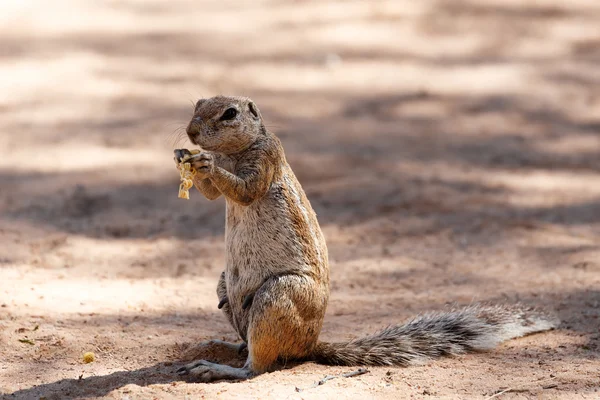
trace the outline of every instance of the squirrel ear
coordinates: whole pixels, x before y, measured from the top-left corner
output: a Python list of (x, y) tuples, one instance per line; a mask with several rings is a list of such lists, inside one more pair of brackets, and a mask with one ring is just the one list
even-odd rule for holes
[(250, 112), (256, 120), (260, 119), (260, 114), (257, 107), (256, 106), (251, 100), (248, 104), (248, 107)]

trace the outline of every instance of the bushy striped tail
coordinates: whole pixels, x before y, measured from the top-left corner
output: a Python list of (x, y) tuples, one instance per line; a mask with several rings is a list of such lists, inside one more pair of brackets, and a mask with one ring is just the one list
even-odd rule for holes
[(321, 364), (354, 366), (361, 365), (388, 365), (407, 366), (443, 356), (454, 355), (469, 352), (489, 350), (503, 341), (533, 333), (552, 329), (558, 326), (559, 322), (557, 318), (532, 309), (518, 306), (469, 306), (462, 309), (421, 315), (402, 325), (390, 326), (373, 335), (341, 343), (318, 342), (312, 358)]

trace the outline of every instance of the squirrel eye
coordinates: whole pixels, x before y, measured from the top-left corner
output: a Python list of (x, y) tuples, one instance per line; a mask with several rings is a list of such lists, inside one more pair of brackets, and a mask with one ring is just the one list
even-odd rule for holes
[(237, 113), (237, 110), (234, 108), (228, 108), (223, 114), (220, 119), (220, 121), (230, 120), (236, 117)]

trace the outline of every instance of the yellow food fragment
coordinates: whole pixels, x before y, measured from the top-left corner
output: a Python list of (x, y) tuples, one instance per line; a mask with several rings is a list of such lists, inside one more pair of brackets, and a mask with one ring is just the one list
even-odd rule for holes
[(193, 178), (195, 174), (195, 171), (191, 169), (191, 163), (182, 163), (179, 168), (180, 172), (180, 177), (181, 183), (179, 187), (179, 191), (178, 196), (180, 198), (189, 199), (189, 190), (193, 185)]
[(85, 352), (83, 356), (83, 362), (86, 363), (90, 363), (94, 361), (95, 360), (95, 356), (93, 352)]
[(180, 163), (178, 166), (180, 173), (180, 177), (181, 183), (179, 189), (178, 197), (180, 198), (189, 199), (189, 190), (193, 185), (193, 178), (195, 174), (195, 171), (191, 169), (191, 163), (184, 162), (194, 155), (200, 153), (200, 150), (194, 149), (189, 151), (191, 153), (185, 156), (180, 159)]

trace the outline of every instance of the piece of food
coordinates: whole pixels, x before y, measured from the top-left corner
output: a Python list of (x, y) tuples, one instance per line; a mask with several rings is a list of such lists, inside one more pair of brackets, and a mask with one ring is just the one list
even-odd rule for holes
[(180, 177), (181, 183), (179, 187), (179, 191), (178, 196), (180, 198), (189, 199), (189, 190), (193, 185), (193, 178), (195, 174), (195, 170), (191, 169), (191, 164), (186, 162), (188, 160), (194, 155), (200, 153), (200, 150), (195, 149), (190, 151), (186, 149), (179, 149), (174, 151), (176, 159), (178, 160), (178, 168), (180, 172)]
[(90, 363), (94, 361), (95, 360), (95, 356), (93, 352), (85, 352), (83, 356), (83, 362), (86, 363)]
[(180, 198), (189, 199), (189, 190), (193, 185), (193, 178), (195, 174), (195, 171), (191, 169), (191, 163), (182, 163), (179, 168), (180, 172), (180, 177), (181, 183), (179, 189), (178, 197)]

